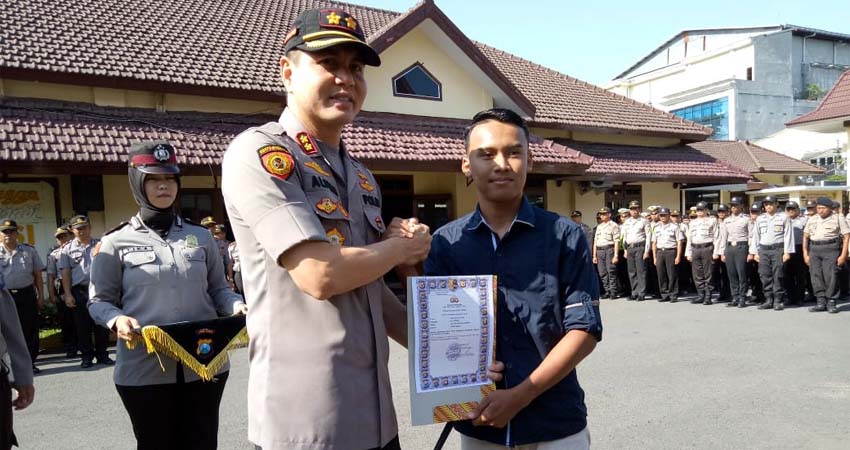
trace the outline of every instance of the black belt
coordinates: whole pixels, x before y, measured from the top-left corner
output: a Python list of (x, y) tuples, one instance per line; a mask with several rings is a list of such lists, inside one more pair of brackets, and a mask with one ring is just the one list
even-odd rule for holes
[(694, 248), (705, 248), (713, 246), (713, 243), (702, 243), (700, 244), (691, 244), (691, 247)]
[(629, 244), (627, 244), (627, 248), (629, 249), (637, 247), (645, 247), (646, 243), (646, 241), (642, 241), (640, 242)]
[(731, 242), (727, 242), (727, 246), (735, 247), (743, 245), (748, 245), (748, 242), (746, 241), (739, 241), (733, 242), (729, 241)]
[(34, 290), (34, 285), (30, 285), (22, 288), (13, 289), (9, 289), (9, 292), (12, 294), (24, 293), (29, 292)]
[(597, 249), (601, 249), (602, 250), (612, 248), (614, 247), (614, 244), (609, 244), (611, 245), (597, 246), (596, 247)]
[(676, 247), (672, 247), (670, 248), (657, 248), (658, 251), (668, 251), (677, 250), (677, 248)]
[(833, 238), (833, 239), (817, 241), (810, 241), (810, 245), (815, 246), (819, 246), (835, 244), (839, 243), (843, 239), (839, 238)]
[(763, 250), (773, 250), (777, 249), (784, 248), (784, 244), (772, 244), (768, 245), (760, 245), (760, 249)]
[(73, 286), (72, 285), (72, 289), (88, 289), (89, 287), (89, 283), (80, 283), (82, 284), (77, 284)]

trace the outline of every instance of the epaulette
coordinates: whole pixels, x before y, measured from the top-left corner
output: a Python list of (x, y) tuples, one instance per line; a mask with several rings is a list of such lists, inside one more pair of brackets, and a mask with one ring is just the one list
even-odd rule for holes
[(206, 228), (196, 222), (190, 219), (183, 217), (180, 218), (186, 223), (204, 228)]
[(25, 242), (18, 242), (18, 245), (21, 245), (25, 247), (34, 248), (33, 246)]
[(130, 224), (129, 220), (121, 223), (112, 229), (109, 230), (102, 235), (106, 236), (120, 230), (121, 229)]

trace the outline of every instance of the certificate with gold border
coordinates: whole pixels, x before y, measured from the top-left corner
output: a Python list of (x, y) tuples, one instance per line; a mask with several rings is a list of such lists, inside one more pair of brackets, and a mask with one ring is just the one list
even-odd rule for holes
[(459, 420), (464, 420), (467, 413), (476, 407), (482, 396), (494, 388), (487, 375), (487, 369), (493, 360), (495, 337), (495, 319), (496, 277), (489, 274), (441, 277), (413, 277), (408, 280), (408, 298), (410, 381), (412, 424), (418, 425)]

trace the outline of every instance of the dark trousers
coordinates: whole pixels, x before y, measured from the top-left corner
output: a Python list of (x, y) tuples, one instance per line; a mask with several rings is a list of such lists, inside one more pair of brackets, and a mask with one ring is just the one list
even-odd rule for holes
[(836, 301), (839, 299), (838, 272), (837, 260), (841, 252), (841, 248), (834, 245), (824, 245), (820, 246), (812, 245), (809, 250), (811, 280), (815, 297), (819, 303), (831, 300)]
[(662, 300), (677, 300), (679, 295), (678, 276), (678, 271), (675, 262), (677, 250), (675, 247), (670, 249), (658, 249), (655, 264), (659, 288), (659, 293)]
[(718, 259), (713, 261), (712, 276), (712, 287), (717, 290), (719, 294), (719, 299), (729, 299), (731, 296), (731, 290), (727, 272), (729, 271), (725, 263)]
[(8, 371), (1, 361), (0, 363), (0, 450), (9, 450), (14, 445), (17, 447), (18, 443), (13, 431), (12, 389), (11, 385), (8, 378)]
[(612, 261), (614, 254), (614, 246), (606, 248), (597, 248), (596, 252), (597, 258), (597, 270), (602, 281), (603, 286), (608, 296), (615, 296), (619, 294), (617, 274), (617, 267)]
[(39, 339), (38, 334), (39, 330), (39, 322), (36, 291), (32, 285), (25, 288), (17, 289), (10, 289), (9, 291), (14, 299), (24, 337), (27, 345), (32, 362), (34, 363), (38, 355), (39, 349)]
[(177, 383), (171, 384), (140, 386), (115, 386), (130, 417), (137, 443), (137, 450), (217, 450), (220, 404), (223, 392), (229, 373), (225, 372), (217, 376), (216, 381), (209, 382), (199, 381), (187, 383), (183, 380), (182, 367), (178, 366), (178, 376)]
[(692, 266), (693, 278), (698, 294), (707, 295), (705, 291), (711, 292), (711, 282), (713, 254), (713, 245), (709, 245), (704, 247), (692, 247)]
[(67, 307), (62, 299), (62, 294), (61, 289), (55, 289), (55, 294), (59, 300), (57, 304), (57, 313), (61, 330), (63, 345), (66, 353), (75, 353), (78, 348), (76, 327), (73, 309)]
[[(397, 436), (386, 445), (382, 447), (377, 447), (367, 450), (401, 450), (400, 443), (398, 436)], [(258, 446), (255, 446), (255, 450), (262, 450), (262, 447)]]
[(647, 267), (646, 260), (644, 259), (645, 247), (645, 242), (629, 246), (627, 250), (628, 257), (627, 264), (629, 278), (629, 282), (631, 289), (631, 295), (635, 297), (641, 297), (646, 295)]
[(759, 273), (762, 283), (765, 296), (767, 302), (785, 303), (784, 274), (782, 258), (784, 251), (782, 245), (777, 245), (774, 247), (768, 247), (762, 246), (759, 251)]
[(802, 245), (795, 246), (795, 253), (791, 254), (789, 261), (785, 263), (784, 270), (786, 274), (785, 281), (785, 287), (789, 302), (793, 304), (803, 304), (806, 287), (806, 266), (803, 257)]
[[(692, 264), (686, 258), (682, 258), (678, 267), (679, 277), (680, 295), (684, 295), (694, 290), (692, 270)], [(686, 248), (686, 241), (682, 241), (682, 247)]]
[(750, 286), (752, 290), (751, 295), (759, 302), (763, 302), (765, 299), (763, 287), (761, 279), (759, 273), (759, 264), (753, 260), (748, 263), (748, 279)]
[[(82, 355), (83, 360), (91, 361), (96, 356), (99, 360), (107, 358), (107, 349), (109, 333), (105, 328), (95, 324), (87, 309), (88, 293), (88, 286), (78, 286), (72, 287), (72, 293), (77, 304), (73, 309), (72, 307), (76, 326), (78, 341), (78, 348)], [(94, 347), (92, 344), (92, 332), (94, 335)]]
[(748, 270), (747, 266), (748, 250), (746, 243), (742, 243), (735, 246), (727, 245), (725, 252), (725, 264), (732, 300), (737, 302), (746, 301), (748, 286)]

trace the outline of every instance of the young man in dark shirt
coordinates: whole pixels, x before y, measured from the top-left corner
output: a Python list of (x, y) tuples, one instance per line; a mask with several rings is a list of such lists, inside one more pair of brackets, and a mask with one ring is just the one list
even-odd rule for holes
[(497, 276), (496, 359), (504, 363), (504, 369), (497, 381), (497, 390), (484, 399), (467, 421), (455, 423), (455, 428), (462, 432), (462, 449), (492, 449), (546, 443), (545, 448), (553, 450), (588, 449), (590, 441), (583, 393), (574, 369), (594, 349), (602, 334), (602, 325), (598, 306), (599, 287), (588, 244), (582, 229), (571, 220), (532, 206), (522, 194), (532, 162), (529, 147), (529, 131), (522, 118), (510, 110), (493, 109), (476, 114), (466, 134), (466, 153), (462, 165), (463, 173), (477, 186), (478, 206), (474, 212), (448, 224), (435, 233), (425, 268), (426, 276), (493, 274)]

